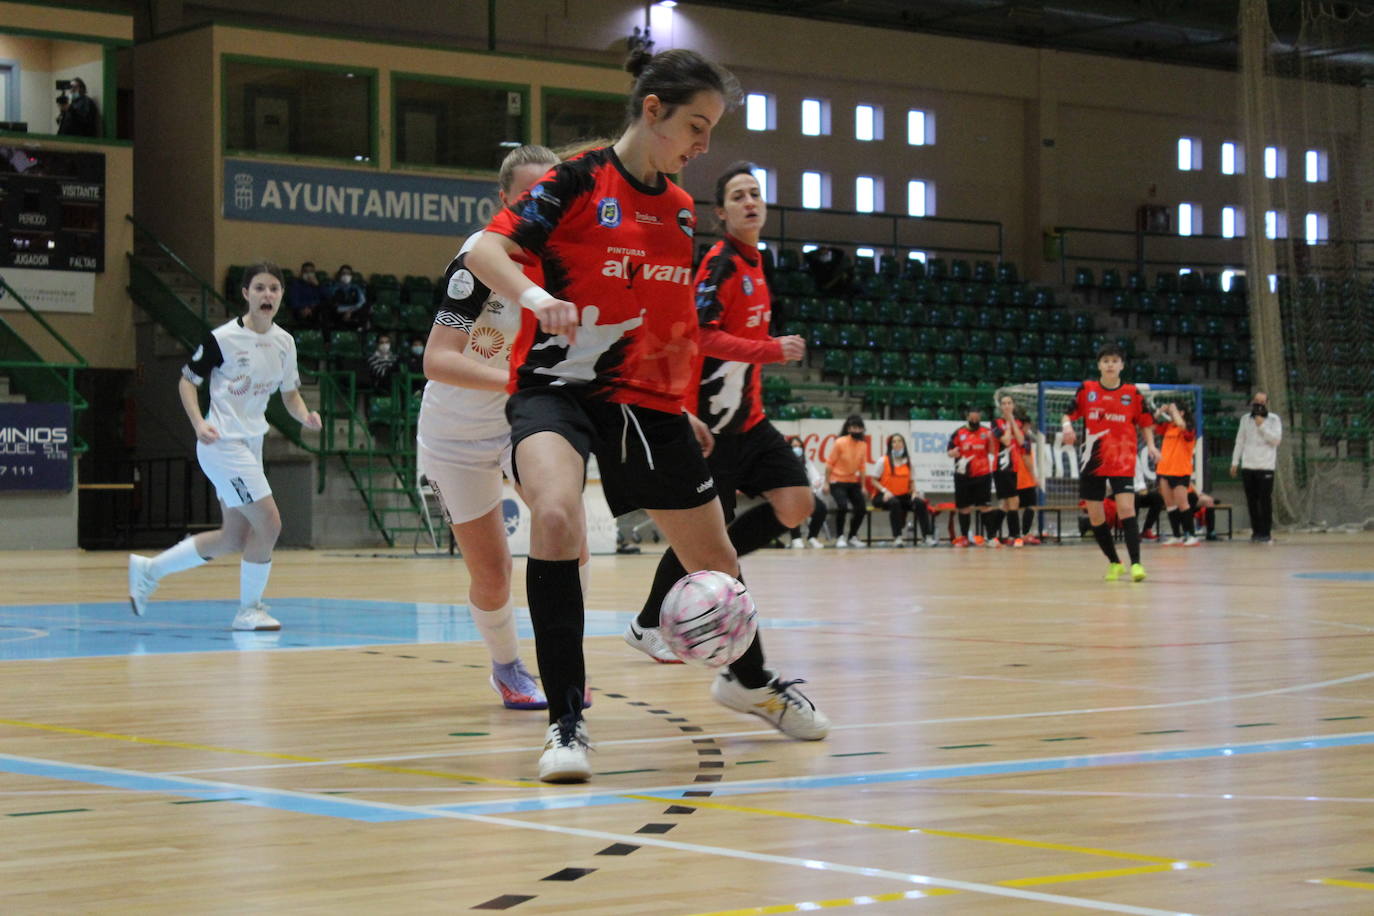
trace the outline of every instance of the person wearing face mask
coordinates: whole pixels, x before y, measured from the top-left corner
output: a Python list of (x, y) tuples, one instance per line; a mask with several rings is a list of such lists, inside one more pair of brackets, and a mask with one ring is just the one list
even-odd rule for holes
[(375, 349), (368, 359), (368, 363), (373, 389), (377, 391), (383, 391), (387, 389), (398, 364), (398, 355), (393, 349), (391, 335), (383, 333), (378, 337)]
[[(269, 427), (265, 415), (270, 395), (280, 390), (286, 410), (307, 429), (320, 430), (321, 418), (302, 399), (294, 338), (273, 322), (282, 298), (282, 272), (274, 263), (258, 262), (245, 271), (243, 293), (248, 312), (214, 329), (184, 365), (178, 389), (183, 407), (195, 430), (197, 459), (204, 474), (214, 486), (224, 517), (220, 528), (189, 537), (152, 558), (130, 554), (128, 571), (129, 595), (134, 615), (143, 616), (162, 577), (198, 567), (221, 555), (241, 552), (239, 610), (231, 625), (237, 631), (280, 630), (281, 624), (266, 612), (262, 599), (271, 569), (272, 552), (281, 529), (280, 514), (262, 466), (262, 444)], [(208, 382), (210, 394), (209, 416), (202, 415), (196, 388)]]
[(822, 497), (825, 490), (825, 471), (819, 464), (806, 458), (804, 442), (799, 436), (793, 436), (788, 439), (788, 444), (796, 458), (802, 461), (806, 470), (813, 499), (813, 507), (807, 535), (805, 540), (800, 525), (791, 530), (790, 549), (802, 549), (808, 546), (819, 549), (824, 546), (819, 537), (828, 513), (828, 508)]
[(323, 292), (314, 264), (308, 261), (301, 264), (298, 274), (292, 281), (289, 292), (288, 303), (291, 310), (293, 321), (297, 323), (316, 322), (319, 318), (318, 314), (323, 296)]
[(900, 548), (904, 546), (903, 533), (908, 512), (912, 510), (913, 492), (912, 470), (904, 437), (899, 434), (894, 434), (888, 438), (885, 455), (880, 462), (874, 506), (888, 509), (893, 539), (886, 546)]
[[(836, 548), (864, 548), (868, 545), (856, 535), (864, 520), (867, 506), (864, 488), (869, 460), (864, 421), (861, 415), (853, 414), (847, 418), (830, 450), (826, 462), (828, 491), (836, 502)], [(847, 536), (845, 530), (846, 515), (852, 510), (852, 515)]]
[(329, 297), (332, 308), (332, 324), (347, 328), (361, 328), (366, 325), (369, 314), (366, 295), (362, 285), (358, 283), (350, 266), (342, 265), (336, 275), (335, 282), (330, 291)]
[(1234, 478), (1240, 470), (1251, 521), (1253, 543), (1273, 544), (1272, 529), (1272, 498), (1278, 448), (1282, 440), (1282, 423), (1278, 415), (1269, 411), (1267, 393), (1257, 390), (1251, 400), (1248, 416), (1241, 421), (1236, 438), (1229, 475)]
[(1001, 546), (995, 537), (970, 536), (973, 508), (977, 507), (982, 515), (985, 530), (992, 532), (992, 472), (998, 456), (998, 440), (990, 429), (981, 425), (981, 410), (971, 404), (966, 410), (966, 424), (953, 431), (946, 452), (955, 462), (954, 483), (955, 503), (959, 519), (960, 535), (953, 543), (953, 547), (967, 547), (972, 544), (985, 544), (990, 547)]
[(80, 78), (74, 78), (69, 81), (68, 90), (68, 105), (63, 109), (57, 134), (88, 137), (99, 137), (102, 133), (99, 113), (96, 103), (89, 97), (84, 81)]
[[(640, 45), (626, 64), (636, 80), (628, 96), (627, 125), (617, 142), (559, 164), (509, 208), (499, 211), (467, 257), (473, 277), (525, 313), (511, 359), (513, 392), (506, 406), (513, 447), (513, 470), (531, 511), (531, 543), (525, 585), (550, 720), (538, 775), (545, 782), (583, 782), (591, 777), (588, 734), (582, 711), (586, 676), (583, 648), (585, 613), (576, 563), (584, 540), (582, 494), (589, 454), (595, 454), (607, 503), (614, 516), (643, 508), (664, 535), (685, 571), (716, 570), (738, 578), (741, 572), (706, 456), (714, 441), (707, 425), (687, 411), (700, 324), (693, 300), (693, 251), (696, 220), (692, 197), (668, 177), (708, 150), (713, 129), (741, 94), (736, 78), (692, 50), (676, 49), (653, 54)], [(717, 674), (711, 685), (712, 699), (733, 710), (759, 716), (792, 738), (820, 741), (829, 731), (829, 721), (791, 680), (766, 667), (761, 641), (757, 636), (741, 657)], [(527, 265), (538, 270), (547, 290), (524, 272)]]

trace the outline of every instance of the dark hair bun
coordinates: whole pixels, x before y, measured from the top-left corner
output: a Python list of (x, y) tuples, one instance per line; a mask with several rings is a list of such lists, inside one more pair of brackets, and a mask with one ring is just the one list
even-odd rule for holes
[(653, 57), (651, 49), (641, 46), (631, 49), (623, 68), (632, 75), (635, 79), (639, 78)]

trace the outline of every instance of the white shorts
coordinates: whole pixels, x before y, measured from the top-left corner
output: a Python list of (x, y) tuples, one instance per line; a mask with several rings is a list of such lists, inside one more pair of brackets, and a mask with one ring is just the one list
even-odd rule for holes
[(511, 477), (511, 447), (509, 434), (497, 437), (477, 440), (431, 439), (417, 439), (418, 461), (420, 471), (426, 478), (438, 498), (448, 525), (461, 524), (482, 517), (501, 504), (504, 476)]
[(270, 496), (272, 492), (264, 472), (261, 455), (263, 439), (259, 436), (246, 439), (221, 439), (210, 446), (197, 441), (197, 456), (201, 469), (214, 486), (219, 499), (227, 507), (234, 508), (249, 504)]

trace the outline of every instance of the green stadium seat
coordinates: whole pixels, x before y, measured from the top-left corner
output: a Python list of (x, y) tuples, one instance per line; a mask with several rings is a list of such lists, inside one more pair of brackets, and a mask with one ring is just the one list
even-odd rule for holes
[(996, 279), (995, 268), (991, 261), (983, 260), (977, 260), (974, 266), (973, 275), (973, 281), (979, 284), (985, 285), (994, 283)]
[(879, 323), (879, 316), (877, 303), (869, 300), (859, 299), (852, 302), (850, 314), (851, 320), (858, 323), (872, 324)]
[(963, 332), (955, 330), (947, 330), (937, 342), (936, 350), (943, 353), (953, 353), (960, 352), (966, 349), (967, 339)]
[(1036, 287), (1031, 302), (1032, 306), (1043, 308), (1053, 308), (1057, 304), (1054, 290), (1049, 287)]
[(950, 263), (949, 276), (951, 280), (960, 283), (966, 283), (972, 280), (972, 269), (968, 261), (964, 259), (953, 259)]
[(826, 317), (820, 300), (812, 295), (795, 300), (797, 317), (807, 321), (825, 321)]
[[(1187, 273), (1176, 276), (1176, 281), (1180, 292), (1190, 295), (1195, 295), (1202, 292), (1205, 285), (1203, 275), (1195, 269)], [(1216, 290), (1219, 291), (1219, 279), (1217, 277)]]
[(915, 349), (919, 352), (929, 353), (935, 349), (940, 341), (943, 337), (943, 331), (933, 328), (921, 328), (916, 331), (916, 344)]
[(940, 381), (950, 381), (957, 377), (960, 370), (959, 362), (956, 356), (951, 352), (937, 353), (932, 363), (930, 377)]
[(984, 330), (971, 330), (967, 336), (967, 347), (966, 352), (980, 353), (983, 354), (988, 353), (991, 349), (991, 333)]
[(1009, 356), (1020, 344), (1019, 335), (1004, 331), (998, 331), (993, 334), (990, 341), (989, 349), (991, 353)]
[(877, 375), (886, 379), (893, 379), (905, 375), (908, 370), (908, 360), (905, 352), (894, 350), (886, 350), (879, 355), (877, 370)]
[(911, 420), (928, 420), (935, 419), (934, 411), (929, 408), (921, 406), (913, 406), (909, 408), (908, 417)]
[(1113, 292), (1123, 289), (1122, 279), (1119, 270), (1114, 268), (1108, 268), (1103, 271), (1100, 289), (1106, 292)]
[(876, 265), (874, 257), (870, 255), (858, 256), (854, 258), (854, 275), (857, 277), (870, 277), (876, 275)]
[(982, 384), (988, 381), (988, 369), (986, 357), (979, 354), (965, 353), (960, 361), (961, 365), (959, 379), (972, 384)]
[(1000, 385), (1013, 381), (1011, 369), (1011, 363), (1008, 357), (1000, 355), (991, 355), (986, 358), (986, 369), (987, 381), (993, 384)]
[(801, 260), (800, 253), (795, 249), (781, 249), (778, 253), (778, 259), (777, 263), (779, 271), (784, 272), (791, 272), (801, 270)]
[(975, 311), (972, 324), (975, 327), (982, 330), (992, 330), (996, 325), (996, 313), (990, 308), (983, 308)]
[(1090, 334), (1095, 330), (1095, 323), (1093, 317), (1088, 314), (1079, 312), (1073, 315), (1071, 326), (1071, 331), (1075, 333)]
[(1192, 340), (1192, 359), (1198, 362), (1210, 360), (1216, 358), (1216, 350), (1214, 342), (1210, 338), (1202, 337), (1197, 337)]
[(916, 332), (914, 328), (903, 325), (894, 325), (890, 333), (888, 345), (893, 349), (899, 351), (907, 351), (913, 349), (916, 345)]
[(927, 279), (937, 284), (945, 281), (948, 277), (948, 268), (944, 259), (940, 258), (928, 258), (925, 265), (925, 275)]
[(981, 304), (990, 307), (1000, 307), (1009, 304), (1010, 296), (1008, 287), (998, 284), (993, 284), (985, 288), (980, 296), (975, 298), (975, 304)]
[(840, 326), (839, 334), (839, 346), (851, 349), (862, 348), (868, 346), (866, 334), (862, 326), (851, 323)]
[(1164, 385), (1173, 385), (1180, 383), (1180, 378), (1177, 367), (1173, 362), (1160, 362), (1156, 368), (1155, 379), (1156, 383)]
[(1081, 266), (1076, 268), (1074, 276), (1073, 287), (1083, 289), (1093, 288), (1096, 286), (1094, 274), (1091, 268)]
[(1024, 284), (1021, 284), (1010, 287), (1009, 296), (1009, 304), (1016, 307), (1024, 308), (1028, 307), (1032, 304), (1033, 292), (1029, 286)]
[(1025, 330), (1027, 319), (1027, 313), (1021, 309), (1009, 307), (1001, 311), (998, 321), (998, 327), (1009, 332)]
[(1156, 292), (1162, 294), (1176, 293), (1180, 290), (1178, 274), (1165, 271), (1157, 272), (1155, 287)]
[(825, 351), (822, 362), (822, 369), (825, 374), (844, 375), (849, 372), (850, 362), (850, 354), (846, 350), (832, 349)]
[(878, 320), (886, 324), (897, 325), (903, 323), (904, 304), (896, 298), (889, 298), (881, 301), (877, 307)]
[(323, 358), (325, 354), (325, 343), (323, 334), (320, 330), (312, 329), (302, 329), (295, 332), (294, 337), (298, 355), (304, 358), (312, 360), (318, 360)]
[(1058, 370), (1058, 360), (1054, 357), (1045, 355), (1035, 359), (1035, 374), (1034, 378), (1040, 380), (1061, 380), (1056, 378)]
[(400, 316), (404, 329), (414, 333), (427, 333), (433, 321), (431, 310), (427, 305), (416, 303), (401, 305)]
[(902, 273), (902, 275), (911, 280), (915, 281), (924, 280), (927, 276), (926, 265), (924, 261), (918, 259), (908, 258), (905, 263)]
[(925, 309), (925, 316), (924, 325), (930, 327), (946, 327), (950, 325), (950, 313), (949, 309), (938, 306)]
[(802, 418), (801, 411), (796, 405), (788, 404), (784, 404), (779, 407), (777, 411), (777, 419), (783, 421), (799, 420)]
[(996, 282), (1002, 284), (1018, 284), (1019, 278), (1017, 267), (1015, 263), (1010, 261), (1003, 261), (997, 265), (996, 274)]
[(849, 311), (848, 302), (844, 299), (836, 297), (829, 297), (820, 300), (820, 319), (833, 323), (846, 322), (849, 318)]
[(1043, 335), (1041, 346), (1041, 350), (1045, 355), (1060, 356), (1065, 355), (1068, 351), (1066, 345), (1065, 338), (1060, 334), (1052, 332), (1048, 332)]
[(1224, 321), (1218, 317), (1209, 317), (1205, 319), (1203, 327), (1203, 333), (1214, 338), (1219, 338), (1223, 336), (1225, 332)]
[(906, 365), (906, 371), (909, 376), (921, 379), (927, 378), (931, 375), (933, 360), (932, 354), (927, 351), (915, 351), (907, 354)]
[(877, 371), (877, 355), (872, 349), (862, 349), (852, 352), (849, 370), (852, 375), (864, 377), (876, 375)]
[(1032, 333), (1042, 332), (1047, 324), (1045, 312), (1036, 310), (1025, 312), (1024, 325), (1025, 330)]
[(1173, 324), (1170, 318), (1164, 315), (1154, 315), (1150, 320), (1150, 333), (1153, 338), (1165, 338), (1169, 336), (1173, 333)]
[(964, 305), (951, 308), (949, 316), (949, 325), (954, 328), (965, 329), (971, 327), (974, 323), (976, 313), (971, 307)]
[(1077, 358), (1085, 358), (1091, 355), (1091, 349), (1088, 337), (1083, 334), (1071, 334), (1064, 338), (1064, 348), (1063, 352)]
[(812, 405), (808, 412), (809, 419), (833, 419), (833, 411), (829, 406), (821, 405)]
[(1147, 285), (1145, 275), (1139, 270), (1128, 272), (1125, 287), (1128, 291), (1135, 292), (1142, 292), (1147, 289)]

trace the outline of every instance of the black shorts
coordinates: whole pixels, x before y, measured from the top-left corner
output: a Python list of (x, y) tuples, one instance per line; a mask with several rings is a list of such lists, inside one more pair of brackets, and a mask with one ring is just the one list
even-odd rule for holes
[(1033, 507), (1038, 505), (1038, 488), (1034, 486), (1018, 489), (1018, 495), (1020, 499), (1020, 508), (1026, 508)]
[(1185, 489), (1191, 485), (1191, 475), (1162, 475), (1159, 479), (1167, 483), (1172, 487), (1181, 487)]
[(1009, 499), (1018, 496), (1017, 483), (1017, 474), (1015, 470), (997, 470), (993, 475), (997, 499)]
[(712, 453), (706, 459), (727, 519), (733, 519), (737, 490), (751, 497), (757, 497), (768, 491), (784, 487), (810, 487), (809, 480), (804, 466), (783, 437), (770, 422), (765, 419), (743, 433), (717, 435)]
[(581, 397), (567, 388), (524, 388), (507, 401), (506, 416), (510, 423), (514, 472), (519, 482), (519, 469), (513, 455), (521, 441), (538, 432), (554, 432), (566, 440), (585, 461), (589, 454), (596, 454), (606, 502), (615, 517), (636, 509), (690, 509), (710, 502), (718, 496), (708, 466), (685, 415)]
[(1081, 499), (1092, 501), (1103, 501), (1108, 494), (1108, 485), (1110, 482), (1110, 491), (1113, 495), (1128, 494), (1134, 494), (1134, 478), (1127, 476), (1112, 476), (1108, 477), (1092, 475), (1084, 475), (1080, 479), (1079, 495)]
[(992, 491), (992, 474), (986, 474), (974, 476), (955, 473), (954, 480), (955, 506), (960, 509), (969, 507), (986, 506), (991, 505)]

